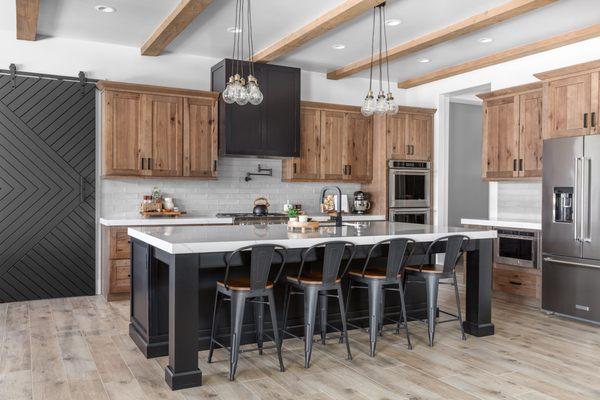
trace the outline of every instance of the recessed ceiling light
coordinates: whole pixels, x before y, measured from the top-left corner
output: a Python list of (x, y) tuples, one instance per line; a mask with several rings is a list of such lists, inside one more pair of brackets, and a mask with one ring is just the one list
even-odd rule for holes
[(229, 27), (225, 30), (230, 33), (238, 33), (242, 32), (242, 29), (238, 27), (232, 26), (233, 27)]
[(335, 44), (331, 46), (333, 49), (337, 50), (341, 50), (346, 48), (347, 47), (343, 44)]
[(389, 19), (385, 21), (385, 24), (388, 26), (397, 26), (401, 24), (403, 22), (399, 19)]
[(493, 41), (493, 38), (487, 37), (483, 37), (477, 40), (480, 41), (478, 42), (485, 44), (489, 43)]
[(95, 10), (106, 13), (112, 13), (116, 12), (116, 9), (114, 7), (102, 5), (97, 5), (96, 7), (95, 5)]
[(420, 63), (429, 63), (431, 60), (427, 58), (422, 58), (417, 61)]

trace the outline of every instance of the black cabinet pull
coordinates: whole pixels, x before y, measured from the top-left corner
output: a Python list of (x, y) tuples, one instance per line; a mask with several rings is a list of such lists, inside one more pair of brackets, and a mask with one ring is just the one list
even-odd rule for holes
[(217, 170), (217, 160), (214, 160), (213, 163), (213, 171), (216, 172)]
[(410, 155), (410, 145), (406, 145), (406, 154), (409, 155)]
[(295, 163), (293, 163), (293, 174), (296, 174), (297, 172), (297, 164)]
[(153, 165), (152, 160), (153, 160), (152, 158), (148, 158), (148, 159), (147, 163), (148, 167), (147, 169), (151, 170), (152, 168), (152, 163)]
[(352, 165), (348, 165), (348, 175), (352, 175), (352, 168), (351, 170)]
[(523, 159), (521, 159), (523, 158), (519, 159), (519, 171), (523, 171)]
[(509, 283), (515, 285), (520, 286), (523, 284), (520, 282), (518, 282), (510, 280)]
[(141, 170), (144, 170), (144, 158), (141, 158)]
[(513, 159), (513, 172), (516, 172), (517, 170), (517, 160), (515, 159)]
[(587, 128), (587, 120), (588, 114), (586, 113), (584, 113), (583, 120), (583, 127), (586, 128)]
[(596, 113), (594, 112), (592, 112), (591, 115), (591, 127), (595, 127), (596, 125), (595, 117)]

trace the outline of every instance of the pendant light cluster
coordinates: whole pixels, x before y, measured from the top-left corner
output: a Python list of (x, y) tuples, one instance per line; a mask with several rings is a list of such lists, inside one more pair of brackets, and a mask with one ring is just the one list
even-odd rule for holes
[[(259, 87), (258, 82), (254, 74), (254, 65), (253, 54), (254, 54), (251, 5), (251, 0), (236, 0), (236, 13), (235, 17), (233, 53), (232, 57), (233, 61), (233, 75), (229, 77), (226, 87), (222, 94), (224, 101), (229, 104), (235, 103), (241, 106), (248, 104), (259, 105), (263, 100), (263, 95)], [(248, 62), (244, 62), (244, 33), (247, 29), (247, 36)], [(248, 71), (248, 75), (244, 79), (245, 67), (247, 63)], [(245, 22), (247, 26), (245, 30)]]
[[(385, 2), (373, 8), (372, 49), (371, 54), (370, 75), (369, 90), (361, 108), (361, 111), (364, 116), (370, 116), (374, 114), (381, 115), (387, 114), (390, 115), (398, 113), (398, 106), (394, 99), (390, 89), (387, 37), (384, 21), (386, 21), (385, 8)], [(378, 39), (379, 54), (378, 55), (379, 79), (379, 92), (375, 100), (372, 89), (373, 73), (373, 66), (375, 54), (375, 35), (377, 15), (379, 20)], [(383, 62), (385, 62), (387, 85), (387, 96), (383, 90)], [(383, 56), (382, 47), (385, 47), (385, 60), (383, 60)]]

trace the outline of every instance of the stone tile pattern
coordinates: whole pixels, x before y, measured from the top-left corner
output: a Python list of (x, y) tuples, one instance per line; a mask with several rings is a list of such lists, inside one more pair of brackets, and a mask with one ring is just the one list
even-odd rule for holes
[(498, 182), (498, 195), (497, 199), (498, 215), (498, 220), (529, 220), (537, 222), (541, 222), (542, 208), (542, 181), (535, 182)]
[[(301, 204), (306, 211), (313, 213), (318, 212), (318, 198), (324, 183), (290, 183), (281, 181), (282, 161), (278, 159), (238, 158), (227, 157), (219, 159), (219, 179), (215, 181), (188, 179), (157, 179), (105, 178), (100, 180), (101, 216), (106, 218), (129, 216), (136, 213), (144, 194), (150, 194), (154, 186), (161, 188), (164, 196), (175, 198), (176, 205), (189, 213), (211, 216), (218, 212), (251, 212), (254, 198), (261, 196), (267, 197), (271, 205), (270, 212), (282, 212), (283, 205), (288, 200), (294, 204)], [(257, 172), (257, 165), (273, 169), (273, 177), (252, 177), (251, 181), (245, 182), (244, 178), (247, 172)], [(334, 183), (341, 188), (344, 194), (351, 195), (360, 188), (360, 184), (344, 183)]]

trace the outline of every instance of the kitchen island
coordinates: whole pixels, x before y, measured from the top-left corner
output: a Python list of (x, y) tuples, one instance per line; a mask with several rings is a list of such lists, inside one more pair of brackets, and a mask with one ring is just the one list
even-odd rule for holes
[[(466, 256), (466, 311), (464, 325), (466, 333), (477, 336), (491, 335), (495, 331), (491, 319), (492, 257), (492, 240), (497, 236), (495, 231), (377, 221), (359, 224), (348, 223), (341, 227), (324, 226), (313, 232), (289, 232), (286, 225), (240, 226), (185, 226), (129, 228), (128, 233), (132, 238), (131, 248), (132, 284), (130, 335), (142, 352), (148, 357), (169, 355), (169, 363), (165, 370), (166, 381), (173, 390), (201, 385), (202, 375), (198, 368), (197, 351), (208, 348), (211, 318), (216, 280), (224, 278), (224, 255), (243, 246), (265, 243), (277, 244), (288, 248), (288, 262), (286, 272), (295, 273), (303, 249), (324, 241), (347, 240), (357, 245), (356, 262), (362, 263), (371, 245), (383, 240), (404, 237), (415, 240), (419, 245), (410, 263), (421, 263), (428, 243), (446, 235), (463, 234), (470, 238)], [(410, 314), (424, 308), (424, 290), (416, 290), (414, 294), (407, 292), (407, 309)], [(366, 301), (357, 296), (351, 310), (357, 310), (352, 317), (367, 315)], [(303, 317), (301, 303), (290, 309), (290, 326), (301, 322)], [(233, 260), (231, 274), (247, 274), (239, 258)], [(250, 333), (241, 340), (252, 341), (253, 322), (250, 318), (245, 326)], [(276, 286), (276, 298), (284, 301)], [(445, 251), (442, 247), (434, 250), (438, 253)]]

